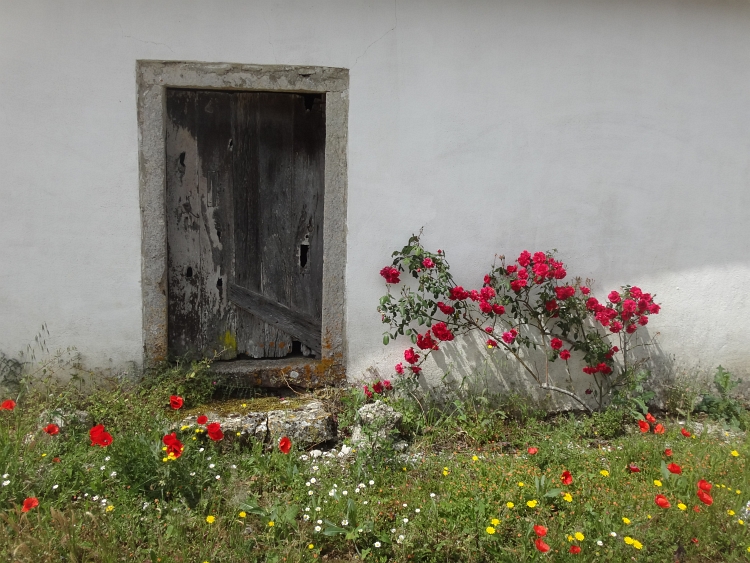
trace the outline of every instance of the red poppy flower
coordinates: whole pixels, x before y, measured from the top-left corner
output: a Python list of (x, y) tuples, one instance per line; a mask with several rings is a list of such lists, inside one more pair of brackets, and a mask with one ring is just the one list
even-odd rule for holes
[(282, 453), (287, 454), (291, 451), (292, 443), (290, 439), (286, 436), (285, 436), (280, 439), (279, 444), (279, 448)]
[(682, 428), (681, 431), (682, 435), (688, 438), (691, 437), (691, 433), (684, 428)]
[(59, 463), (61, 462), (61, 458), (59, 457), (55, 457), (51, 460), (55, 463)]
[(564, 485), (568, 485), (572, 484), (573, 480), (571, 473), (566, 470), (562, 473), (561, 480)]
[(636, 464), (632, 463), (628, 465), (628, 468), (631, 473), (637, 473), (641, 471)]
[(111, 444), (113, 440), (112, 436), (107, 432), (102, 424), (99, 424), (90, 429), (89, 433), (91, 441), (91, 445), (97, 445), (101, 447), (105, 447)]
[(180, 440), (177, 437), (175, 432), (171, 432), (173, 433), (163, 436), (163, 442), (167, 448), (167, 454), (169, 457), (170, 453), (174, 459), (179, 458), (182, 454), (184, 447)]
[(373, 391), (378, 394), (382, 394), (384, 390), (384, 388), (381, 382), (377, 381), (373, 386)]
[(672, 449), (668, 448), (664, 451), (665, 456), (670, 457), (671, 457), (673, 453)]
[(171, 395), (170, 398), (170, 405), (172, 409), (176, 410), (180, 409), (183, 405), (184, 402), (182, 397), (175, 395)]
[(645, 418), (648, 422), (653, 424), (656, 423), (656, 420), (651, 413), (647, 413)]
[(44, 432), (50, 435), (57, 435), (59, 432), (59, 426), (53, 423), (50, 423), (52, 424), (48, 424), (44, 429)]
[(580, 547), (576, 545), (572, 545), (569, 550), (569, 553), (573, 554), (577, 554), (581, 553), (581, 549)]
[(201, 425), (203, 425), (207, 423), (208, 419), (209, 418), (205, 415), (199, 415), (197, 418), (196, 422)]
[(535, 455), (537, 452), (538, 454), (538, 448), (534, 447), (529, 447), (527, 451), (530, 455)]
[(701, 510), (699, 506), (695, 505), (693, 508), (693, 511), (697, 513), (700, 513)]
[(683, 473), (681, 468), (678, 464), (674, 463), (670, 463), (667, 467), (668, 471), (671, 473), (675, 474), (679, 474)]
[(533, 528), (534, 531), (539, 538), (544, 537), (547, 533), (547, 528), (543, 526), (539, 525), (534, 525)]
[(39, 500), (35, 497), (27, 497), (23, 502), (22, 512), (27, 512), (34, 508), (39, 506)]
[(224, 435), (221, 429), (220, 423), (215, 422), (207, 425), (207, 433), (210, 439), (214, 441), (219, 441), (223, 439)]
[(639, 430), (640, 428), (641, 433), (645, 433), (649, 432), (650, 428), (650, 425), (644, 420), (638, 420)]
[(535, 540), (535, 546), (537, 550), (543, 553), (545, 553), (549, 551), (550, 550), (550, 546), (544, 542), (542, 538), (539, 538)]
[(692, 543), (697, 545), (699, 542), (700, 541), (696, 538), (694, 536), (691, 540)]
[(664, 434), (665, 432), (665, 428), (661, 423), (654, 425), (654, 433), (657, 434)]
[(699, 489), (704, 491), (706, 492), (710, 492), (712, 487), (712, 484), (711, 484), (706, 481), (702, 479), (698, 481), (697, 485)]
[(14, 401), (10, 399), (6, 400), (0, 404), (0, 410), (6, 410), (10, 411), (14, 410), (14, 409), (16, 405), (15, 401)]
[(383, 380), (383, 384), (385, 389), (388, 390), (392, 390), (393, 388), (391, 383), (390, 380)]
[(713, 499), (709, 493), (703, 490), (699, 489), (697, 492), (697, 495), (700, 501), (709, 506), (713, 504)]
[(660, 494), (658, 494), (655, 498), (655, 502), (659, 507), (664, 508), (669, 508), (672, 506), (671, 505), (668, 500), (664, 495)]

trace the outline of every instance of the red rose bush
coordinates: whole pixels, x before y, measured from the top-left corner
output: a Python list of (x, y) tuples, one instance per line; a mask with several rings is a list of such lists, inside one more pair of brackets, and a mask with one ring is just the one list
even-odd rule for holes
[[(387, 285), (387, 293), (380, 300), (379, 310), (382, 322), (388, 325), (382, 341), (386, 344), (402, 335), (409, 337), (414, 345), (404, 351), (404, 362), (395, 366), (396, 373), (417, 376), (428, 357), (445, 343), (472, 332), (483, 332), (489, 353), (499, 349), (520, 363), (523, 371), (543, 389), (567, 395), (587, 410), (591, 410), (587, 403), (574, 392), (555, 385), (550, 375), (549, 362), (564, 361), (569, 374), (569, 362), (574, 357), (582, 363), (582, 372), (592, 377), (588, 394), (594, 394), (600, 410), (612, 391), (622, 386), (633, 367), (632, 351), (638, 345), (633, 339), (639, 328), (648, 324), (649, 316), (661, 312), (652, 295), (632, 285), (611, 292), (600, 302), (578, 278), (569, 283), (566, 267), (549, 252), (522, 252), (511, 264), (499, 255), (478, 289), (468, 289), (455, 283), (444, 251), (430, 252), (423, 247), (418, 236), (412, 236), (404, 249), (393, 253), (393, 263), (379, 271)], [(532, 361), (528, 350), (542, 351), (546, 358), (541, 369)], [(409, 276), (416, 281), (408, 285), (402, 278)]]

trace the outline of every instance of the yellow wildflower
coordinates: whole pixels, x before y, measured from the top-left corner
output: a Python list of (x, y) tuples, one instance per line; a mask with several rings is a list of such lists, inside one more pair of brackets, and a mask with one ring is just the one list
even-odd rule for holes
[(274, 521), (269, 521), (268, 524), (269, 527), (274, 527), (275, 523)]
[(733, 450), (729, 453), (734, 457), (738, 457), (739, 456), (739, 452), (737, 450)]
[(108, 505), (106, 509), (106, 512), (110, 512), (114, 511), (115, 507), (112, 505)]
[(238, 513), (240, 518), (245, 518), (246, 516), (246, 512), (242, 511)]
[(734, 511), (730, 509), (727, 511), (728, 515), (733, 516), (735, 515), (735, 511)]
[(568, 535), (567, 538), (568, 541), (571, 542), (574, 540), (574, 539), (572, 535)]
[(184, 431), (190, 428), (190, 426), (188, 425), (182, 425), (180, 429), (182, 431)]
[(538, 502), (537, 500), (531, 500), (526, 503), (529, 508), (533, 508), (537, 506)]
[(491, 522), (492, 526), (496, 526), (499, 525), (500, 521), (499, 519), (495, 518), (491, 520)]
[(474, 455), (473, 454), (472, 459), (473, 461), (477, 461), (479, 460), (478, 456)]
[(509, 501), (509, 502), (506, 503), (506, 507), (510, 509), (514, 508), (514, 503)]
[(567, 492), (563, 495), (563, 500), (565, 500), (567, 502), (572, 502), (573, 498), (571, 494)]
[(496, 531), (494, 527), (488, 526), (486, 529), (486, 533), (490, 535), (496, 534), (495, 533)]
[(206, 522), (210, 524), (214, 523), (215, 521), (215, 517), (212, 515), (210, 515), (206, 517)]
[(447, 476), (449, 473), (449, 469), (446, 467), (444, 467), (442, 472), (444, 476)]
[(162, 460), (163, 462), (167, 462), (168, 460), (167, 456), (166, 458), (165, 456)]
[(314, 544), (310, 543), (309, 545), (308, 543), (308, 549), (310, 549), (310, 550), (314, 548)]
[(633, 540), (633, 547), (639, 550), (642, 549), (643, 545), (637, 540)]
[(681, 510), (683, 510), (683, 511), (687, 509), (687, 507), (686, 505), (682, 503), (678, 503), (677, 507)]
[(653, 482), (656, 487), (662, 487), (662, 482), (659, 480), (657, 479), (653, 481)]
[(600, 473), (602, 476), (607, 477), (609, 476), (609, 474), (608, 470), (601, 470)]
[(628, 525), (631, 524), (631, 520), (629, 518), (625, 517), (623, 517), (622, 520), (624, 523)]
[(633, 545), (633, 544), (635, 540), (632, 538), (628, 536), (625, 536), (624, 538), (624, 542), (629, 545)]
[(525, 486), (524, 482), (519, 482), (517, 483), (519, 487), (523, 487)]
[(575, 532), (574, 535), (575, 539), (580, 542), (584, 540), (584, 534), (580, 532)]
[(739, 495), (740, 494), (741, 494), (742, 491), (738, 489), (734, 492), (737, 492), (735, 493)]
[(744, 520), (740, 519), (739, 518), (738, 523), (739, 525), (743, 525), (745, 524)]

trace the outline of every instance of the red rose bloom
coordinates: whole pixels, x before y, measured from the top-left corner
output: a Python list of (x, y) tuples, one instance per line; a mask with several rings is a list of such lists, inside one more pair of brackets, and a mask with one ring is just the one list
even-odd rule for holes
[(419, 355), (415, 352), (413, 348), (408, 348), (410, 349), (405, 350), (404, 355), (405, 360), (410, 364), (414, 364), (418, 362), (419, 360)]
[(378, 394), (382, 394), (384, 390), (384, 388), (381, 382), (377, 381), (373, 386), (373, 391)]
[(568, 485), (572, 484), (573, 480), (571, 473), (567, 470), (566, 470), (562, 473), (561, 480), (564, 485)]
[(59, 432), (59, 426), (55, 424), (51, 423), (44, 428), (44, 432), (48, 434), (49, 435), (57, 435)]
[(660, 507), (665, 509), (671, 507), (671, 505), (668, 500), (664, 495), (660, 494), (658, 494), (655, 498), (655, 504)]
[(632, 334), (633, 333), (637, 330), (637, 326), (634, 324), (628, 324), (626, 327), (626, 331), (628, 334)]
[(291, 451), (292, 443), (290, 439), (286, 436), (285, 436), (280, 439), (279, 444), (279, 448), (282, 453), (287, 454)]
[(506, 267), (506, 273), (509, 274), (515, 273), (517, 270), (517, 266), (513, 265), (510, 265)]
[(550, 546), (544, 542), (542, 538), (539, 538), (535, 540), (535, 546), (537, 550), (543, 553), (545, 553), (549, 551), (550, 550)]
[(519, 292), (522, 288), (527, 286), (527, 281), (524, 279), (516, 279), (518, 280), (513, 280), (510, 284), (511, 289), (515, 292)]
[(373, 394), (369, 389), (368, 385), (364, 385), (363, 388), (364, 393), (367, 398), (368, 399), (372, 398)]
[(681, 431), (682, 435), (688, 438), (691, 437), (691, 433), (684, 428), (682, 428)]
[(559, 355), (562, 360), (568, 360), (571, 356), (571, 355), (570, 351), (566, 350), (562, 350)]
[(706, 481), (702, 479), (698, 481), (697, 485), (699, 489), (704, 491), (706, 492), (710, 492), (712, 488), (712, 484), (711, 484)]
[(399, 363), (395, 365), (395, 370), (398, 374), (402, 375), (404, 373), (403, 364), (401, 363)]
[(23, 506), (21, 510), (23, 512), (27, 512), (34, 508), (39, 506), (39, 500), (35, 497), (28, 497), (23, 502)]
[(612, 322), (609, 329), (611, 333), (616, 333), (623, 329), (623, 325), (619, 321), (616, 321)]
[(569, 298), (574, 296), (575, 292), (575, 288), (570, 286), (563, 286), (561, 287), (555, 287), (554, 289), (556, 296), (557, 300), (565, 300)]
[(558, 309), (558, 304), (556, 300), (553, 299), (548, 301), (545, 304), (545, 308), (548, 312), (552, 312)]
[(450, 289), (449, 294), (449, 299), (454, 300), (465, 300), (469, 296), (468, 292), (464, 290), (462, 286), (458, 286)]
[(422, 262), (422, 265), (426, 268), (431, 268), (435, 265), (434, 264), (433, 260), (429, 258), (425, 258)]
[(496, 294), (495, 290), (491, 287), (483, 287), (480, 291), (480, 297), (483, 299), (488, 301), (496, 296)]
[(585, 286), (581, 286), (580, 289), (580, 290), (583, 295), (587, 295), (590, 293), (590, 289), (589, 288)]
[(97, 445), (101, 447), (105, 447), (111, 444), (113, 439), (111, 435), (106, 431), (103, 425), (99, 424), (90, 429), (89, 433), (91, 441), (91, 445)]
[(668, 471), (673, 474), (679, 474), (683, 473), (681, 468), (678, 464), (674, 463), (671, 463), (667, 465), (667, 467)]
[(410, 368), (414, 375), (415, 374), (419, 374), (422, 370), (422, 368), (417, 366), (411, 366)]
[(641, 432), (645, 433), (649, 432), (650, 428), (650, 426), (646, 421), (642, 420), (638, 420), (638, 424)]
[(210, 439), (214, 441), (219, 441), (223, 439), (224, 435), (219, 422), (215, 422), (207, 425), (207, 433)]
[(712, 505), (713, 501), (711, 495), (707, 492), (703, 490), (699, 489), (697, 492), (697, 495), (700, 501), (709, 506)]
[(488, 339), (486, 343), (487, 346), (491, 348), (495, 348), (498, 347), (498, 343), (494, 340), (492, 339)]
[(503, 341), (508, 344), (510, 344), (514, 342), (516, 336), (511, 332), (504, 332), (501, 336)]
[(447, 305), (443, 302), (441, 301), (436, 304), (438, 308), (439, 308), (441, 312), (447, 315), (453, 314), (455, 310), (454, 307)]
[(529, 447), (527, 451), (530, 455), (535, 455), (537, 452), (538, 454), (538, 448), (534, 447)]
[(400, 274), (396, 268), (392, 267), (385, 267), (380, 271), (380, 275), (386, 280), (386, 283), (392, 284), (396, 284), (400, 282), (399, 276)]
[(172, 409), (176, 410), (180, 409), (183, 405), (184, 402), (182, 397), (175, 395), (171, 395), (170, 398), (170, 405)]
[(581, 552), (581, 548), (580, 547), (576, 545), (572, 545), (569, 550), (569, 553), (574, 554), (578, 554)]
[(497, 304), (493, 304), (492, 307), (492, 311), (497, 315), (501, 315), (505, 313), (505, 309), (504, 306)]
[(434, 350), (438, 350), (439, 348), (437, 344), (433, 339), (431, 335), (431, 331), (427, 329), (427, 332), (423, 335), (418, 334), (416, 338), (418, 347), (423, 350), (429, 349)]
[(616, 303), (620, 302), (621, 298), (619, 293), (617, 291), (613, 291), (608, 294), (608, 298), (611, 303)]
[(645, 326), (648, 322), (648, 317), (642, 315), (641, 317), (640, 315), (638, 322), (641, 326)]
[(392, 390), (393, 388), (391, 383), (390, 380), (383, 380), (383, 385), (386, 390)]
[(524, 250), (519, 256), (517, 260), (518, 264), (519, 264), (525, 268), (526, 267), (530, 264), (531, 258), (531, 254), (526, 250)]
[(480, 310), (485, 314), (489, 314), (493, 311), (492, 306), (488, 301), (481, 300), (479, 303)]
[(563, 344), (562, 340), (558, 338), (552, 338), (550, 342), (550, 347), (554, 350), (558, 350), (562, 348)]
[(203, 425), (207, 423), (208, 419), (209, 418), (205, 415), (199, 415), (197, 418), (196, 422), (200, 425)]
[(591, 311), (595, 311), (599, 305), (598, 301), (595, 297), (591, 297), (587, 299), (586, 304), (586, 308)]
[(0, 405), (0, 410), (6, 410), (10, 411), (14, 410), (14, 409), (16, 405), (15, 401), (14, 401), (10, 399), (3, 401)]
[(547, 528), (543, 526), (539, 525), (535, 525), (534, 524), (533, 529), (535, 533), (538, 537), (544, 537), (547, 533)]
[(442, 341), (451, 341), (454, 339), (454, 335), (450, 331), (445, 323), (439, 322), (432, 326), (432, 331), (437, 338)]

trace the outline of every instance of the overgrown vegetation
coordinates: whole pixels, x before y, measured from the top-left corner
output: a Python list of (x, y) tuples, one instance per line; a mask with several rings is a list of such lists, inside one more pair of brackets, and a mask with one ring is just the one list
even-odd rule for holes
[[(368, 399), (360, 388), (317, 392), (337, 414), (342, 441), (349, 435), (358, 408), (378, 397), (403, 414), (400, 436), (411, 444), (406, 453), (385, 447), (339, 456), (334, 452), (281, 451), (275, 447), (225, 439), (215, 442), (197, 425), (177, 428), (174, 435), (184, 447), (174, 459), (166, 458), (164, 438), (184, 411), (199, 412), (216, 387), (204, 363), (160, 366), (145, 382), (114, 381), (94, 389), (75, 378), (65, 386), (44, 383), (22, 388), (13, 409), (0, 410), (0, 559), (7, 561), (169, 561), (198, 562), (347, 561), (462, 562), (551, 560), (745, 561), (750, 547), (745, 504), (750, 496), (750, 445), (745, 435), (727, 426), (747, 420), (747, 412), (730, 396), (732, 377), (720, 370), (716, 401), (701, 399), (703, 428), (676, 422), (684, 413), (660, 413), (658, 421), (635, 420), (639, 405), (629, 400), (592, 416), (571, 414), (547, 418), (521, 396), (500, 398), (462, 392), (438, 409), (409, 378), (394, 382), (395, 391)], [(101, 423), (113, 437), (106, 447), (92, 445), (90, 430)], [(180, 394), (185, 402), (180, 412), (170, 408), (170, 396)], [(725, 422), (709, 431), (709, 414)]]

